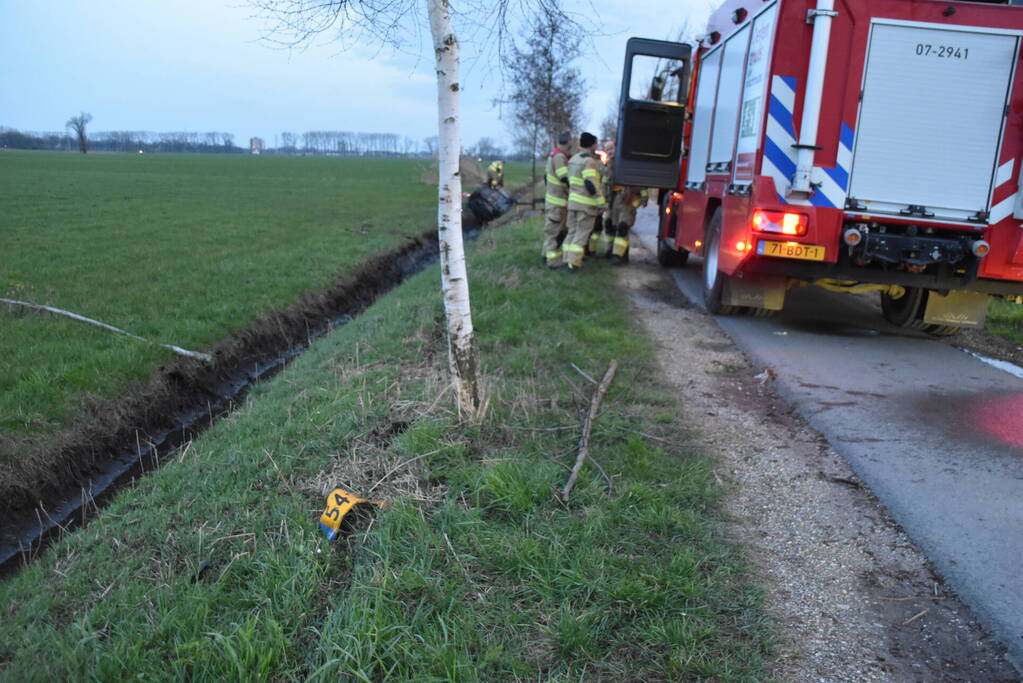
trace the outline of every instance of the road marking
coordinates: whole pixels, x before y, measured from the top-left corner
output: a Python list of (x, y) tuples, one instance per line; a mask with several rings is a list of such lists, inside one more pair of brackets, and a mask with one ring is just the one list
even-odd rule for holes
[(1023, 368), (1010, 362), (990, 358), (976, 352), (962, 349), (970, 355), (991, 366), (1009, 373), (1018, 378), (1023, 379)]

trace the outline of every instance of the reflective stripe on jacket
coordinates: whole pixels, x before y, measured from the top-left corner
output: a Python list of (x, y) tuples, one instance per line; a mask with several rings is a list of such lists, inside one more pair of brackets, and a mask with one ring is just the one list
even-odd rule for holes
[[(603, 207), (605, 202), (602, 192), (602, 180), (595, 160), (588, 152), (579, 152), (570, 159), (568, 167), (569, 186), (568, 205), (569, 210), (583, 210), (590, 214), (596, 214)], [(596, 189), (596, 194), (590, 196), (585, 186), (586, 179), (590, 181)]]
[(561, 203), (556, 202), (552, 204), (559, 206), (566, 206), (568, 191), (560, 180), (568, 175), (568, 157), (560, 148), (556, 148), (549, 153), (545, 169), (546, 192), (548, 197), (553, 197), (561, 200)]

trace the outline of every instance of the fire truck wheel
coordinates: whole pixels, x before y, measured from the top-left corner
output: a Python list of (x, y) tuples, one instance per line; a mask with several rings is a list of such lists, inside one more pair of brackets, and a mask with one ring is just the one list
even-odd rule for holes
[(956, 326), (931, 324), (922, 327), (923, 331), (931, 335), (941, 337), (949, 337), (958, 334), (962, 328)]
[(883, 292), (881, 296), (882, 311), (886, 320), (901, 327), (917, 329), (933, 336), (948, 337), (957, 334), (961, 328), (951, 325), (929, 324), (923, 322), (923, 315), (927, 305), (928, 290), (921, 288), (907, 288), (906, 294), (898, 299), (894, 299)]
[(881, 305), (883, 317), (892, 324), (904, 328), (919, 328), (919, 321), (923, 309), (924, 295), (924, 289), (916, 287), (907, 287), (904, 295), (896, 299), (884, 292), (881, 293)]
[(662, 238), (658, 237), (657, 242), (657, 260), (660, 265), (664, 267), (680, 267), (685, 265), (688, 259), (689, 253), (686, 249), (675, 249), (666, 243)]
[(722, 295), (725, 281), (728, 276), (720, 271), (718, 267), (723, 217), (722, 207), (717, 207), (708, 225), (704, 242), (704, 254), (702, 271), (704, 302), (709, 313), (717, 315), (727, 315), (735, 312), (738, 308), (722, 303)]

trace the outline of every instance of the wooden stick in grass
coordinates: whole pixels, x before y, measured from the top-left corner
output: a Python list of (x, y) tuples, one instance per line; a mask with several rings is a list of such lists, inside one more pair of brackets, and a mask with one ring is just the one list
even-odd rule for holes
[(588, 456), (588, 452), (592, 423), (596, 417), (600, 404), (612, 381), (617, 371), (618, 361), (612, 360), (592, 399), (589, 411), (583, 422), (578, 455), (568, 480), (561, 493), (562, 501), (568, 502), (570, 494), (582, 465)]

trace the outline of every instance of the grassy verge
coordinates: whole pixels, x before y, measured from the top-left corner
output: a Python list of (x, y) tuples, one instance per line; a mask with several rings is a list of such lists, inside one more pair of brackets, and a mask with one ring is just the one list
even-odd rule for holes
[[(6, 151), (0, 157), (0, 232), (4, 238), (4, 256), (0, 261), (0, 296), (49, 304), (100, 320), (153, 340), (198, 349), (206, 348), (251, 322), (258, 314), (290, 303), (296, 296), (327, 284), (333, 276), (420, 233), (436, 221), (435, 186), (422, 182), (429, 163), (405, 160), (187, 155), (71, 154)], [(65, 423), (85, 395), (113, 396), (128, 382), (148, 376), (157, 365), (171, 359), (171, 352), (64, 319), (0, 306), (0, 436), (21, 437), (48, 433)]]
[(1023, 305), (999, 299), (992, 299), (989, 305), (986, 326), (988, 332), (1005, 338), (1023, 346)]
[[(0, 585), (0, 676), (8, 680), (183, 678), (202, 680), (338, 679), (497, 680), (515, 679), (756, 680), (767, 645), (758, 596), (734, 551), (718, 536), (710, 464), (687, 450), (672, 395), (659, 383), (649, 344), (629, 319), (608, 270), (597, 265), (575, 279), (536, 266), (539, 222), (535, 220), (486, 235), (471, 250), (475, 320), (490, 382), (490, 410), (478, 425), (459, 424), (441, 387), (446, 358), (435, 267), (406, 283), (355, 321), (318, 342), (274, 381), (258, 387), (241, 411), (210, 430), (175, 460), (118, 497), (90, 526), (56, 544), (34, 564)], [(615, 494), (607, 496), (603, 478), (586, 466), (568, 507), (554, 496), (574, 458), (578, 423), (594, 389), (569, 363), (599, 377), (612, 357), (623, 361), (592, 435), (592, 454), (615, 479)], [(347, 539), (329, 548), (315, 525), (327, 490), (336, 486), (393, 502)]]

